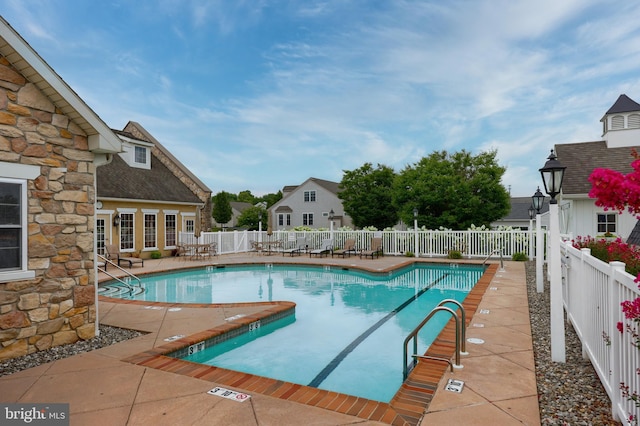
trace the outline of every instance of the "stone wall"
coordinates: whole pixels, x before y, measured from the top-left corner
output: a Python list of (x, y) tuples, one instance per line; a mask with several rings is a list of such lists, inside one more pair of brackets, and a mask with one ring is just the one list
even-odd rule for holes
[(0, 359), (10, 358), (93, 337), (96, 319), (94, 261), (94, 184), (95, 176), (94, 155), (89, 151), (87, 138), (83, 131), (58, 110), (48, 98), (14, 69), (4, 57), (0, 56), (0, 161), (40, 166), (40, 176), (28, 183), (28, 268), (36, 273), (34, 279), (4, 282), (0, 275)]

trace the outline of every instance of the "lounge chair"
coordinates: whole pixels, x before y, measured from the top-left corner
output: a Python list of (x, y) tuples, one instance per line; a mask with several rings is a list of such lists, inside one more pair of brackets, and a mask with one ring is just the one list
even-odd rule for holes
[(297, 238), (294, 246), (290, 248), (282, 250), (283, 254), (283, 255), (288, 254), (293, 257), (295, 255), (301, 255), (302, 252), (306, 252), (308, 245), (307, 241), (305, 237), (299, 237), (301, 238)]
[(333, 240), (331, 239), (324, 239), (321, 244), (320, 248), (314, 249), (309, 251), (309, 257), (312, 257), (314, 255), (322, 257), (324, 255), (328, 256), (328, 255), (333, 249)]
[(144, 267), (144, 262), (142, 258), (122, 256), (117, 245), (113, 244), (105, 244), (105, 249), (108, 254), (107, 258), (116, 257), (118, 266), (120, 266), (121, 262), (128, 262), (130, 269), (135, 264), (139, 264)]
[(349, 256), (352, 254), (356, 255), (355, 240), (356, 239), (346, 239), (344, 245), (345, 246), (341, 249), (336, 250), (331, 253), (332, 257), (335, 255), (345, 257)]
[(383, 256), (382, 242), (382, 238), (372, 238), (371, 240), (370, 249), (366, 250), (362, 250), (360, 253), (360, 257), (371, 257), (372, 259), (377, 256), (378, 257)]

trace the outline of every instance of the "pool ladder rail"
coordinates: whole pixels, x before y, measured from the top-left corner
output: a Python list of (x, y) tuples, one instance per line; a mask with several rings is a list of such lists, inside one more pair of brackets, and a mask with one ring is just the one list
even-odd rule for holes
[[(142, 286), (140, 278), (103, 256), (99, 254), (97, 254), (98, 259), (104, 264), (104, 268), (99, 262), (98, 265), (98, 270), (103, 273), (104, 273), (113, 279), (119, 282), (128, 289), (128, 294), (132, 294), (135, 290), (135, 286), (132, 286), (130, 283), (132, 279), (137, 281), (137, 287), (142, 290)], [(127, 279), (124, 280), (112, 274), (105, 269), (107, 264), (111, 265), (123, 272), (127, 275)]]
[[(465, 338), (466, 332), (466, 314), (464, 308), (461, 303), (453, 299), (445, 299), (440, 302), (410, 334), (406, 338), (404, 342), (403, 359), (403, 381), (406, 380), (410, 371), (407, 361), (407, 349), (409, 341), (413, 338), (413, 351), (412, 358), (415, 360), (410, 364), (412, 369), (417, 363), (419, 359), (429, 359), (448, 363), (452, 373), (454, 368), (460, 369), (464, 367), (460, 362), (460, 354), (467, 355)], [(426, 355), (418, 355), (417, 342), (417, 336), (419, 332), (428, 322), (434, 315), (440, 311), (449, 312), (455, 320), (456, 327), (455, 332), (455, 364), (452, 363), (450, 359)], [(461, 310), (461, 319), (454, 310), (444, 305), (450, 303), (454, 304)]]

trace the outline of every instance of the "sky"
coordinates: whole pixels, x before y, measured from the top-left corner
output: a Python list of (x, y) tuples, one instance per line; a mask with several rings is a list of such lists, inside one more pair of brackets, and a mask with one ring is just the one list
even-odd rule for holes
[(386, 165), (399, 172), (435, 151), (482, 153), (496, 149), (498, 163), (507, 169), (501, 181), (513, 196), (531, 196), (542, 183), (538, 169), (543, 166), (554, 144), (602, 140), (601, 119), (621, 93), (640, 103), (640, 2), (601, 0), (445, 0), (424, 1), (390, 0), (103, 0), (0, 0), (0, 13), (108, 126), (121, 131), (130, 120), (141, 124), (214, 192), (250, 190), (256, 196), (279, 191), (286, 185), (299, 185), (311, 177), (339, 182), (345, 170), (355, 170), (366, 163)]

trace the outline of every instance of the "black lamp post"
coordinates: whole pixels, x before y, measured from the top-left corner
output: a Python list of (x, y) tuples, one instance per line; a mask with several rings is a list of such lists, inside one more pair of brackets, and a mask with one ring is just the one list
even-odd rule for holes
[(550, 317), (551, 339), (551, 361), (565, 363), (566, 357), (564, 315), (561, 266), (559, 208), (555, 196), (561, 193), (564, 173), (566, 168), (557, 158), (553, 149), (543, 168), (539, 169), (546, 191), (551, 198), (549, 209), (549, 237), (548, 266), (550, 286)]
[(332, 208), (329, 213), (330, 229), (330, 237), (333, 241), (333, 228), (334, 212)]
[(539, 186), (536, 191), (532, 197), (532, 208), (536, 210), (537, 214), (540, 214), (540, 212), (543, 206), (545, 196), (541, 193)]
[(555, 198), (561, 191), (564, 173), (566, 168), (560, 161), (558, 161), (553, 149), (552, 149), (547, 161), (543, 168), (539, 169), (542, 177), (545, 188), (545, 192), (551, 197), (550, 204), (557, 204), (557, 200)]

